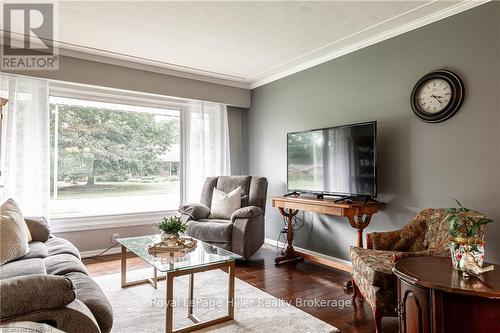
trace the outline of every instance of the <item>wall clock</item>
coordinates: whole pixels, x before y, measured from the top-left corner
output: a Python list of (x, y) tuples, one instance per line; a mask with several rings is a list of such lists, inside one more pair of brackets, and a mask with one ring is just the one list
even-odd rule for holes
[(455, 74), (449, 71), (443, 70), (437, 70), (423, 76), (416, 84), (413, 89), (411, 95), (411, 106), (414, 112), (421, 120), (432, 123), (442, 122), (452, 117), (460, 108), (463, 103), (464, 97), (464, 86), (460, 78)]

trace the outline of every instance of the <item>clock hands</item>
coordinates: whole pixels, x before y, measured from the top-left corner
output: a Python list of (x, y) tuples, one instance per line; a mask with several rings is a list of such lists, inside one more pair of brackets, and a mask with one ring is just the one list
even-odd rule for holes
[(440, 96), (437, 96), (433, 94), (430, 96), (435, 99), (442, 105), (443, 105), (442, 101), (440, 99), (444, 97)]

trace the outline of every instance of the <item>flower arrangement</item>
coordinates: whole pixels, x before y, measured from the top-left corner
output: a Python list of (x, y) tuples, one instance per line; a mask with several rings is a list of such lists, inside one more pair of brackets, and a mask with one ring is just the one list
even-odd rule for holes
[(159, 223), (155, 225), (158, 230), (162, 231), (162, 237), (166, 235), (166, 238), (178, 238), (180, 232), (184, 232), (187, 228), (186, 224), (182, 222), (181, 218), (177, 216), (173, 216), (171, 217), (165, 218)]
[(445, 211), (448, 213), (444, 220), (448, 223), (449, 234), (451, 237), (449, 244), (453, 266), (456, 269), (460, 269), (460, 262), (463, 256), (467, 253), (471, 255), (480, 267), (482, 266), (484, 258), (484, 226), (493, 221), (488, 218), (474, 216), (470, 214), (470, 210), (462, 205), (459, 201), (455, 199), (458, 207), (454, 208), (449, 208)]

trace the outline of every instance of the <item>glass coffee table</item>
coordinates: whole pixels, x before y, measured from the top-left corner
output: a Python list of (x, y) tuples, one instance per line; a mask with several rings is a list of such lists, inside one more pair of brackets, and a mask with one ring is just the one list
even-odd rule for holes
[[(148, 245), (160, 240), (160, 235), (151, 235), (116, 239), (121, 245), (121, 288), (149, 282), (156, 290), (158, 280), (166, 279), (166, 333), (174, 333), (189, 332), (234, 319), (235, 259), (242, 259), (239, 255), (198, 240), (196, 246), (187, 253), (159, 253), (155, 256), (148, 253)], [(201, 322), (193, 313), (194, 273), (222, 269), (228, 272), (228, 312), (225, 316)], [(174, 277), (189, 275), (188, 317), (194, 324), (174, 330), (173, 325), (173, 295)], [(127, 251), (134, 253), (153, 267), (153, 277), (132, 281), (127, 281)], [(159, 276), (157, 271), (165, 273), (165, 275)]]

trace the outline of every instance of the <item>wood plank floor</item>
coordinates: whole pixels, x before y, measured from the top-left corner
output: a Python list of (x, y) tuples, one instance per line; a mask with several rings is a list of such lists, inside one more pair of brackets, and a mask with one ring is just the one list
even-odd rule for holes
[[(343, 283), (349, 278), (351, 274), (307, 262), (298, 263), (292, 262), (275, 266), (274, 261), (276, 254), (276, 249), (265, 245), (249, 262), (237, 262), (236, 269), (236, 277), (276, 297), (290, 302), (311, 315), (336, 327), (343, 333), (356, 332), (374, 332), (373, 318), (367, 302), (358, 300), (354, 306), (351, 302), (351, 293), (346, 293), (343, 288)], [(100, 276), (120, 272), (120, 260), (119, 255), (110, 255), (97, 258), (84, 259), (84, 262), (92, 277)], [(393, 318), (383, 318), (383, 332), (397, 332), (397, 320)], [(134, 257), (126, 261), (130, 270), (150, 266), (139, 258)], [(323, 300), (324, 304), (318, 303)], [(340, 305), (344, 302), (344, 306)]]

